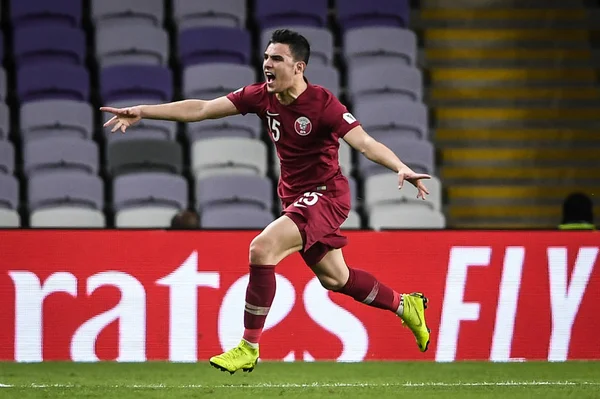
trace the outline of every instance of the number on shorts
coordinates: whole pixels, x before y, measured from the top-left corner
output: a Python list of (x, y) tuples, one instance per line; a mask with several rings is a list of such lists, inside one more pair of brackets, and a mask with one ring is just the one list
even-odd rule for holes
[(298, 199), (293, 205), (297, 207), (302, 207), (311, 206), (317, 203), (319, 197), (323, 195), (323, 194), (315, 192), (306, 192), (303, 196)]

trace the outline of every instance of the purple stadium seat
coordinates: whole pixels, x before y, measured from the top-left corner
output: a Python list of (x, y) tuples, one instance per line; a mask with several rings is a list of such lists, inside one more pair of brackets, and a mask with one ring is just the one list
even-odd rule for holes
[(362, 0), (337, 0), (336, 3), (339, 23), (343, 30), (362, 27), (375, 26), (388, 26), (405, 27), (408, 25), (410, 9), (408, 0), (372, 0), (368, 1)]
[(86, 47), (84, 32), (79, 28), (64, 26), (24, 26), (14, 30), (14, 54), (17, 67), (25, 65), (46, 62), (57, 62), (73, 64), (83, 64), (85, 59)]
[(385, 96), (378, 98), (371, 98), (355, 101), (354, 106), (354, 114), (366, 130), (371, 134), (380, 138), (385, 135), (391, 135), (402, 136), (406, 138), (427, 139), (429, 135), (428, 109), (425, 104), (400, 98), (393, 100)]
[(204, 210), (201, 214), (200, 224), (202, 228), (207, 229), (261, 229), (265, 227), (275, 219), (271, 211), (257, 208), (243, 204), (232, 204), (225, 206), (220, 206), (216, 208), (211, 207)]
[(186, 180), (182, 176), (165, 173), (147, 172), (141, 173), (134, 173), (117, 177), (113, 182), (113, 206), (115, 210), (119, 210), (130, 207), (137, 207), (143, 205), (148, 205), (167, 206), (179, 209), (183, 209), (187, 208), (188, 202), (188, 185)]
[(251, 40), (249, 32), (244, 29), (225, 27), (202, 27), (187, 29), (182, 31), (179, 36), (179, 58), (181, 63), (184, 67), (196, 64), (220, 62), (225, 63), (244, 64), (248, 64), (250, 60), (251, 46)]
[(196, 208), (200, 211), (205, 208), (238, 203), (245, 204), (259, 208), (270, 210), (273, 204), (273, 182), (268, 178), (263, 176), (249, 175), (213, 175), (198, 180), (196, 186)]
[(11, 18), (13, 27), (37, 25), (61, 25), (75, 27), (80, 25), (82, 16), (82, 0), (13, 0), (10, 2)]
[(45, 63), (23, 66), (17, 70), (17, 94), (20, 102), (25, 102), (43, 99), (68, 99), (80, 101), (88, 101), (90, 86), (89, 75), (87, 70), (84, 66), (56, 63)]
[[(385, 145), (397, 154), (403, 162), (413, 169), (416, 173), (424, 173), (433, 174), (435, 160), (434, 149), (432, 143), (426, 140), (422, 140), (407, 138), (400, 136), (387, 136), (385, 137), (377, 137), (378, 141)], [(385, 173), (390, 173), (389, 169), (370, 161), (365, 157), (359, 157), (359, 170), (363, 179), (376, 174)]]
[(71, 170), (76, 170), (91, 174), (97, 174), (99, 169), (99, 152), (97, 144), (94, 141), (81, 138), (65, 137), (51, 137), (30, 140), (25, 143), (23, 152), (24, 164), (24, 171), (30, 177), (37, 173), (41, 173), (58, 169)]
[(208, 120), (186, 124), (186, 131), (188, 139), (192, 144), (195, 140), (225, 137), (243, 137), (256, 139), (260, 138), (262, 130), (262, 121), (254, 115), (250, 114), (244, 115), (239, 114), (225, 118)]
[(13, 174), (15, 165), (15, 154), (13, 145), (11, 142), (2, 140), (0, 143), (0, 173), (9, 174), (9, 175)]
[(42, 208), (59, 205), (73, 205), (96, 209), (102, 209), (104, 205), (104, 187), (102, 179), (99, 176), (72, 170), (57, 170), (55, 171), (35, 174), (28, 181), (28, 205), (30, 211)]
[(327, 4), (327, 0), (306, 0), (302, 2), (285, 1), (277, 0), (255, 0), (255, 18), (261, 30), (271, 27), (280, 26), (309, 26), (322, 27), (326, 26), (328, 9)]
[(138, 98), (154, 99), (165, 102), (172, 100), (173, 94), (173, 89), (172, 72), (168, 67), (155, 65), (116, 65), (104, 68), (100, 71), (100, 89), (103, 103)]
[(0, 174), (0, 207), (10, 209), (17, 209), (19, 204), (19, 183), (17, 179), (12, 175), (4, 174)]

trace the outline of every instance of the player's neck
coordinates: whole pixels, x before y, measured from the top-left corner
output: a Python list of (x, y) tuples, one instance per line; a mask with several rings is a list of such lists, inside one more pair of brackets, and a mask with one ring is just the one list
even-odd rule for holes
[(276, 94), (276, 98), (284, 105), (289, 105), (299, 97), (307, 88), (307, 82), (302, 79), (294, 83), (288, 90)]

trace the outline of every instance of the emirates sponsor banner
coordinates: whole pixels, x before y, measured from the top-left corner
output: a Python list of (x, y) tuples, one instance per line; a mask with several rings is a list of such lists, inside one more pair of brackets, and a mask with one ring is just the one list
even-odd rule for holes
[[(347, 232), (351, 242), (344, 252), (349, 265), (372, 272), (383, 282), (401, 292), (422, 291), (431, 299), (426, 321), (432, 330), (432, 340), (428, 353), (420, 354), (411, 334), (394, 314), (355, 302), (351, 298), (324, 290), (297, 254), (277, 266), (277, 292), (262, 339), (261, 354), (262, 360), (309, 361), (331, 359), (342, 361), (385, 360), (537, 360), (600, 359), (600, 264), (599, 257), (600, 235), (592, 232), (404, 232)], [(191, 362), (204, 359), (237, 345), (243, 330), (243, 313), (248, 267), (248, 245), (257, 232), (71, 231), (29, 231), (0, 231), (0, 359), (27, 362), (51, 360), (93, 361), (104, 360), (131, 361), (164, 360)]]

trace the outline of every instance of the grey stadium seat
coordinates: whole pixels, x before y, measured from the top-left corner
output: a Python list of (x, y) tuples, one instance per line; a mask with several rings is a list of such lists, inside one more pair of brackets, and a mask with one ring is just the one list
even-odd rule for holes
[(115, 216), (115, 226), (118, 228), (166, 228), (170, 227), (172, 217), (180, 210), (176, 208), (168, 206), (143, 205), (124, 209), (117, 212)]
[(337, 97), (340, 95), (340, 78), (338, 70), (334, 67), (329, 65), (320, 65), (311, 65), (307, 67), (305, 75), (308, 81), (313, 84), (321, 86), (329, 90)]
[(192, 143), (198, 140), (203, 139), (229, 137), (239, 137), (255, 139), (259, 139), (262, 131), (262, 122), (255, 114), (249, 114), (243, 115), (239, 114), (219, 119), (206, 120), (199, 122), (186, 124), (188, 140)]
[(183, 72), (183, 85), (184, 97), (189, 98), (196, 98), (206, 100), (224, 96), (242, 87), (255, 82), (256, 78), (255, 69), (247, 65), (222, 63), (209, 63), (207, 64), (197, 64), (185, 68)]
[(174, 141), (146, 139), (138, 139), (140, 140), (114, 141), (110, 142), (107, 147), (107, 165), (109, 173), (114, 176), (128, 173), (157, 171), (178, 174), (182, 173), (183, 165), (183, 156), (182, 149), (179, 143)]
[(0, 101), (0, 140), (6, 140), (9, 134), (10, 124), (10, 115), (8, 106), (4, 102)]
[(189, 28), (208, 26), (220, 26), (244, 28), (246, 24), (247, 12), (247, 0), (241, 0), (173, 0), (173, 16), (177, 27), (179, 31)]
[(30, 140), (25, 143), (23, 152), (24, 164), (24, 172), (30, 177), (36, 173), (58, 169), (66, 169), (77, 170), (91, 174), (97, 174), (99, 169), (99, 150), (97, 145), (94, 141), (77, 138), (65, 137), (50, 137)]
[(207, 229), (261, 229), (265, 227), (275, 219), (271, 211), (247, 206), (243, 205), (232, 205), (215, 208), (209, 208), (200, 214), (200, 224), (202, 228)]
[(187, 208), (188, 202), (188, 185), (186, 180), (182, 176), (165, 173), (155, 172), (150, 172), (146, 173), (133, 173), (115, 178), (113, 182), (113, 206), (115, 210), (119, 210), (131, 207), (137, 207), (141, 205), (163, 206), (167, 206), (177, 210)]
[[(126, 134), (112, 134), (110, 128), (105, 128), (104, 133), (107, 140), (112, 140), (118, 138), (145, 138), (162, 139), (175, 140), (177, 129), (177, 123), (173, 121), (143, 119), (127, 129)], [(149, 105), (161, 103), (155, 99), (149, 99), (139, 98), (135, 99), (109, 102), (106, 106), (118, 108), (124, 108), (140, 104), (147, 104)], [(114, 115), (105, 111), (103, 114), (103, 123), (111, 119)]]
[(21, 131), (23, 138), (27, 140), (33, 138), (53, 136), (65, 137), (66, 136), (91, 139), (93, 131), (93, 113), (91, 105), (87, 102), (83, 102), (70, 100), (60, 100), (48, 100), (29, 102), (24, 104), (20, 109)]
[(352, 99), (360, 98), (375, 97), (397, 98), (401, 96), (413, 101), (421, 101), (423, 94), (422, 72), (417, 68), (408, 66), (397, 61), (390, 61), (372, 65), (362, 65), (349, 69), (348, 86), (348, 90)]
[(7, 92), (7, 86), (6, 73), (4, 69), (0, 65), (0, 102), (4, 102), (6, 98)]
[(12, 175), (14, 171), (15, 167), (15, 152), (13, 144), (11, 142), (3, 140), (4, 141), (0, 141), (0, 174), (5, 174)]
[[(401, 137), (388, 136), (379, 138), (380, 142), (385, 145), (398, 155), (400, 159), (417, 173), (421, 173), (434, 174), (435, 158), (433, 145), (429, 141), (423, 140), (408, 139)], [(365, 157), (360, 156), (359, 159), (359, 167), (360, 173), (363, 178), (382, 173), (390, 173), (390, 170), (380, 165), (370, 161)]]
[(162, 26), (164, 19), (164, 12), (165, 4), (164, 0), (92, 0), (91, 9), (93, 21), (96, 27), (105, 26), (118, 26), (125, 25), (130, 26), (144, 24), (155, 26)]
[(399, 136), (407, 138), (427, 139), (429, 135), (428, 112), (427, 106), (419, 102), (409, 101), (405, 99), (371, 98), (359, 101), (356, 101), (353, 108), (355, 117), (359, 120), (366, 131), (375, 136), (381, 132), (380, 136)]
[(106, 223), (105, 216), (103, 212), (99, 210), (70, 206), (56, 206), (37, 210), (31, 213), (30, 218), (30, 225), (34, 228), (106, 228)]
[(19, 192), (19, 183), (16, 177), (12, 175), (0, 174), (0, 208), (11, 209), (17, 209), (19, 205), (19, 201), (20, 197)]
[(396, 205), (401, 206), (406, 203), (411, 203), (431, 208), (433, 210), (440, 211), (442, 204), (442, 188), (440, 180), (434, 176), (431, 178), (423, 181), (425, 185), (430, 193), (425, 200), (416, 198), (417, 190), (411, 183), (405, 183), (401, 190), (398, 189), (398, 176), (394, 173), (386, 173), (368, 177), (364, 184), (365, 209), (369, 210), (376, 206), (383, 205)]
[(0, 208), (0, 228), (17, 228), (21, 227), (21, 219), (19, 213), (15, 210), (8, 209), (4, 209)]
[(361, 227), (361, 222), (360, 217), (357, 211), (353, 210), (350, 210), (348, 217), (340, 227), (341, 229), (345, 230), (356, 229), (360, 229)]
[(68, 170), (64, 171), (58, 170), (56, 171), (36, 174), (28, 179), (28, 206), (30, 211), (54, 206), (63, 205), (85, 207), (98, 210), (103, 209), (104, 203), (104, 187), (103, 182), (99, 176), (76, 171)]
[(440, 212), (434, 211), (424, 206), (406, 204), (397, 206), (375, 206), (369, 215), (369, 227), (375, 230), (392, 229), (441, 229), (445, 228), (445, 216)]
[(267, 148), (265, 143), (259, 140), (244, 138), (230, 137), (232, 138), (217, 138), (195, 141), (192, 146), (192, 166), (193, 172), (196, 178), (200, 178), (211, 175), (218, 174), (231, 174), (235, 173), (244, 174), (255, 174), (261, 176), (265, 176), (267, 171)]
[(126, 25), (122, 26), (106, 26), (98, 28), (96, 32), (96, 58), (101, 68), (113, 65), (126, 64), (139, 64), (164, 65), (168, 63), (169, 57), (169, 45), (167, 32), (161, 27), (149, 25)]
[(334, 41), (333, 36), (330, 30), (326, 28), (306, 26), (284, 26), (286, 27), (269, 28), (261, 32), (261, 46), (258, 50), (260, 59), (262, 59), (263, 54), (268, 44), (272, 34), (275, 30), (285, 28), (296, 31), (306, 37), (311, 47), (311, 52), (309, 62), (310, 67), (317, 65), (330, 65), (333, 63), (334, 51)]
[(271, 180), (265, 176), (247, 175), (215, 175), (199, 179), (196, 184), (196, 209), (201, 212), (204, 209), (225, 204), (240, 203), (256, 206), (257, 208), (270, 210), (273, 205), (273, 184)]
[(344, 35), (343, 40), (343, 52), (350, 69), (359, 65), (376, 64), (385, 60), (396, 59), (401, 60), (408, 65), (414, 66), (416, 62), (417, 52), (417, 39), (416, 35), (413, 31), (406, 29), (394, 27), (373, 26), (348, 30)]

